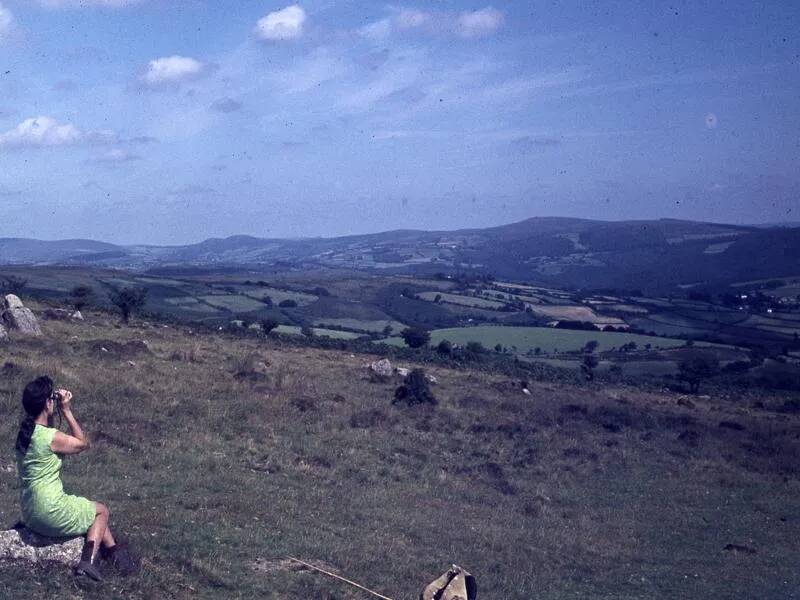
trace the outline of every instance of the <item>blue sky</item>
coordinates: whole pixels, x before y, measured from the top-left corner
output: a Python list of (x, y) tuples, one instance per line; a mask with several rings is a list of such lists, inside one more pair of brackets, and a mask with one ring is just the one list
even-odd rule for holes
[(642, 2), (436, 1), (389, 4), (353, 0), (304, 2), (179, 0), (0, 0), (0, 235), (48, 239), (85, 237), (125, 243), (184, 243), (239, 233), (267, 237), (328, 236), (403, 228), (446, 229), (500, 224), (535, 216), (555, 215), (610, 219), (670, 217), (744, 223), (800, 220), (800, 2)]

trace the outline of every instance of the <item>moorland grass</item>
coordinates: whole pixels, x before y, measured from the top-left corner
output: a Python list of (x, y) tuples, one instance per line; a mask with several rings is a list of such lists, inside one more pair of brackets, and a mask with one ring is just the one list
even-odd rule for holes
[[(43, 340), (14, 339), (0, 348), (1, 362), (14, 364), (0, 373), (1, 439), (7, 440), (0, 457), (0, 520), (11, 525), (18, 517), (17, 486), (12, 464), (21, 388), (34, 374), (47, 373), (75, 392), (75, 412), (94, 442), (89, 452), (65, 462), (64, 479), (68, 490), (101, 499), (111, 507), (112, 522), (144, 556), (144, 571), (133, 580), (111, 578), (99, 586), (75, 579), (64, 568), (36, 569), (10, 564), (0, 565), (0, 588), (11, 597), (166, 598), (365, 598), (363, 594), (314, 574), (287, 566), (287, 554), (330, 568), (398, 600), (416, 597), (423, 586), (455, 561), (476, 575), (482, 597), (512, 599), (704, 597), (790, 598), (800, 587), (798, 564), (800, 442), (795, 438), (800, 416), (780, 411), (788, 395), (695, 399), (692, 408), (677, 403), (677, 395), (606, 384), (596, 387), (544, 381), (528, 383), (532, 395), (523, 394), (518, 380), (490, 372), (425, 366), (436, 378), (437, 407), (391, 405), (399, 381), (373, 382), (363, 364), (378, 357), (288, 344), (272, 339), (192, 332), (186, 327), (136, 324), (120, 329), (108, 315), (90, 312), (85, 323), (44, 322)], [(126, 342), (146, 339), (147, 348)]]

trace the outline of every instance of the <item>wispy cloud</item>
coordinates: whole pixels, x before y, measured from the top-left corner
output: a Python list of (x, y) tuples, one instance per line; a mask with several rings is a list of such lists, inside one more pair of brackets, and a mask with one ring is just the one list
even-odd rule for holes
[(121, 148), (113, 148), (93, 159), (91, 162), (109, 165), (117, 165), (141, 160), (141, 156), (127, 149)]
[(364, 37), (377, 41), (385, 40), (394, 33), (418, 33), (430, 35), (454, 35), (466, 38), (477, 38), (493, 35), (501, 29), (505, 22), (505, 13), (488, 5), (481, 10), (458, 12), (439, 10), (426, 10), (390, 7), (391, 15), (361, 27), (357, 32)]
[(269, 13), (260, 19), (257, 23), (255, 30), (256, 35), (261, 39), (266, 40), (286, 40), (298, 38), (302, 35), (305, 22), (307, 18), (305, 10), (298, 5), (291, 5), (283, 9)]
[(11, 29), (14, 20), (11, 11), (4, 7), (4, 5), (0, 2), (0, 42), (6, 36)]
[(47, 8), (88, 8), (92, 7), (109, 8), (121, 8), (147, 1), (145, 0), (39, 0), (39, 4)]
[(470, 12), (465, 12), (460, 15), (458, 19), (458, 30), (461, 35), (465, 37), (471, 38), (488, 36), (493, 34), (501, 28), (505, 20), (504, 14), (500, 11), (490, 6), (483, 9)]

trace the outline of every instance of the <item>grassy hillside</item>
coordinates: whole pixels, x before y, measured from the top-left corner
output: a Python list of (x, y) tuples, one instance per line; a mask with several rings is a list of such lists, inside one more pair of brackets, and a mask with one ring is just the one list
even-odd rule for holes
[(289, 554), (328, 567), (396, 599), (416, 597), (422, 587), (455, 561), (477, 575), (481, 598), (528, 599), (694, 597), (792, 598), (800, 587), (796, 539), (800, 536), (800, 447), (796, 398), (756, 393), (693, 399), (694, 407), (678, 403), (679, 395), (604, 384), (584, 387), (551, 382), (530, 383), (531, 396), (523, 394), (519, 382), (485, 372), (435, 369), (437, 408), (391, 406), (395, 383), (372, 382), (363, 367), (369, 356), (282, 345), (276, 340), (192, 333), (188, 328), (138, 324), (120, 329), (108, 315), (90, 312), (85, 323), (42, 322), (46, 335), (40, 340), (15, 339), (0, 348), (0, 405), (7, 416), (0, 425), (0, 521), (11, 525), (19, 516), (12, 450), (22, 386), (32, 376), (45, 372), (75, 392), (75, 412), (94, 441), (90, 452), (65, 462), (64, 480), (69, 491), (94, 496), (110, 505), (113, 520), (145, 557), (143, 574), (132, 580), (111, 579), (100, 587), (73, 579), (65, 570), (31, 572), (22, 566), (0, 565), (0, 586), (10, 597), (273, 598), (359, 599), (368, 597), (314, 574), (288, 567), (283, 558)]

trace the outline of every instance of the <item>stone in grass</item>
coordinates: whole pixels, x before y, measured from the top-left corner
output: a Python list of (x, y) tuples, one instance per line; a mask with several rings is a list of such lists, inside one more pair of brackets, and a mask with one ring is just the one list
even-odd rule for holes
[(24, 527), (24, 525), (18, 524), (15, 528), (0, 532), (0, 560), (19, 560), (37, 564), (54, 563), (59, 563), (69, 567), (75, 566), (79, 560), (84, 541), (83, 537), (65, 538), (49, 538), (39, 535)]

